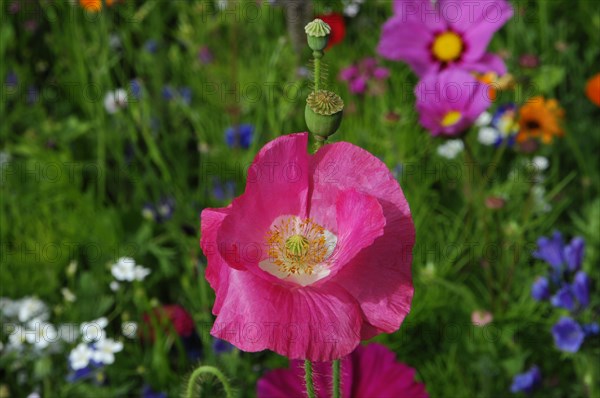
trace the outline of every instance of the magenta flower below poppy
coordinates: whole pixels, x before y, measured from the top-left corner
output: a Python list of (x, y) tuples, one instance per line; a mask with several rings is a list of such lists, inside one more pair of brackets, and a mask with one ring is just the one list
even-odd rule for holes
[[(341, 362), (341, 398), (360, 398), (364, 397), (377, 398), (389, 397), (408, 398), (427, 398), (428, 394), (424, 384), (415, 381), (415, 370), (404, 364), (397, 362), (395, 354), (383, 345), (374, 343), (366, 346), (360, 346)], [(258, 381), (257, 388), (257, 398), (279, 398), (306, 397), (303, 365), (302, 361), (291, 361), (290, 369), (280, 369), (269, 372)], [(314, 363), (315, 387), (317, 396), (321, 398), (331, 397), (332, 374), (331, 363), (327, 362)]]
[(263, 146), (249, 169), (245, 192), (226, 208), (206, 209), (201, 214), (201, 246), (208, 260), (206, 278), (217, 295), (213, 311), (217, 317), (210, 334), (229, 342), (244, 351), (252, 352), (269, 349), (290, 358), (323, 361), (340, 358), (352, 352), (362, 339), (368, 339), (382, 332), (396, 332), (409, 311), (413, 293), (411, 266), (415, 233), (410, 211), (399, 184), (382, 162), (365, 150), (345, 142), (326, 145), (313, 155), (307, 154), (308, 134), (300, 133), (280, 137)]
[(396, 61), (403, 61), (409, 64), (416, 74), (420, 77), (446, 69), (456, 67), (472, 72), (486, 73), (492, 71), (502, 76), (507, 71), (501, 57), (485, 52), (494, 33), (502, 27), (513, 15), (513, 9), (507, 0), (483, 0), (475, 2), (464, 0), (438, 0), (435, 4), (429, 0), (394, 0), (394, 15), (384, 24), (380, 41), (377, 50), (379, 54), (388, 59)]
[(456, 136), (463, 132), (474, 123), (477, 118), (489, 107), (491, 103), (486, 85), (479, 82), (470, 74), (461, 70), (445, 70), (439, 74), (428, 75), (419, 82), (415, 89), (415, 93), (417, 100), (416, 106), (420, 116), (420, 123), (431, 132), (434, 137), (440, 135), (449, 137)]

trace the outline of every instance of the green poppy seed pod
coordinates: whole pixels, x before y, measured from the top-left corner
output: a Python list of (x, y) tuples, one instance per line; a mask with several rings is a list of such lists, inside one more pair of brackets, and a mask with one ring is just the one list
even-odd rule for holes
[(307, 35), (307, 39), (309, 47), (314, 51), (322, 51), (327, 45), (331, 31), (331, 27), (326, 23), (320, 19), (317, 18), (305, 26), (305, 32)]
[(308, 97), (305, 109), (305, 120), (309, 131), (315, 135), (317, 139), (325, 140), (336, 132), (340, 125), (342, 120), (343, 108), (344, 104), (342, 99), (336, 94), (330, 91), (324, 90), (320, 90), (315, 92), (311, 92)]

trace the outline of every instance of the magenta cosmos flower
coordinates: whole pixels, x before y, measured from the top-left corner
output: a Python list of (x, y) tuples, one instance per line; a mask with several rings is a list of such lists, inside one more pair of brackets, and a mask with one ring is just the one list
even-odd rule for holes
[(500, 57), (485, 51), (494, 33), (504, 25), (513, 15), (513, 9), (506, 0), (439, 0), (435, 3), (429, 0), (394, 0), (394, 15), (384, 24), (378, 50), (383, 57), (396, 61), (403, 61), (409, 64), (416, 74), (420, 77), (449, 68), (457, 67), (473, 72), (487, 73), (492, 71), (502, 75), (506, 73), (506, 68)]
[(416, 106), (420, 116), (420, 123), (431, 132), (434, 137), (440, 135), (448, 137), (456, 136), (465, 131), (491, 104), (488, 86), (479, 82), (470, 73), (457, 69), (445, 70), (439, 74), (434, 74), (424, 77), (415, 88), (415, 94), (417, 99)]
[[(397, 362), (395, 354), (383, 345), (373, 343), (366, 346), (359, 346), (353, 353), (342, 360), (341, 365), (341, 385), (343, 398), (427, 398), (428, 395), (424, 384), (415, 381), (415, 370), (402, 363)], [(269, 372), (257, 382), (257, 398), (277, 398), (306, 397), (303, 365), (302, 361), (291, 361), (290, 369), (280, 369)], [(321, 398), (331, 397), (332, 374), (331, 363), (325, 362), (314, 363), (313, 370), (316, 394)]]
[(399, 185), (385, 165), (367, 151), (346, 142), (325, 145), (314, 156), (307, 153), (308, 133), (299, 133), (279, 137), (261, 149), (248, 171), (246, 191), (227, 208), (205, 209), (201, 215), (201, 246), (208, 260), (206, 277), (216, 294), (213, 312), (217, 317), (210, 334), (233, 344), (242, 350), (252, 352), (269, 349), (290, 358), (324, 361), (343, 357), (353, 351), (362, 339), (368, 339), (380, 333), (396, 331), (409, 311), (413, 293), (411, 266), (415, 232), (408, 204)]

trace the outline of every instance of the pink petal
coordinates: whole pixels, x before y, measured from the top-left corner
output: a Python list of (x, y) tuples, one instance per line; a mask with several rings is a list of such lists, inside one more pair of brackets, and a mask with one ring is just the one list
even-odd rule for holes
[(237, 270), (227, 267), (229, 273), (228, 290), (211, 331), (212, 336), (228, 341), (243, 351), (254, 352), (268, 349), (292, 359), (309, 359), (313, 361), (327, 361), (347, 355), (359, 344), (361, 317), (356, 301), (343, 289), (334, 284), (327, 284), (326, 289), (309, 286), (298, 289), (267, 281), (251, 272)]
[[(328, 277), (319, 283), (324, 283), (334, 275), (363, 249), (371, 245), (375, 239), (382, 235), (386, 222), (381, 206), (376, 198), (367, 194), (357, 192), (354, 188), (346, 191), (341, 191), (335, 202), (337, 226), (337, 244), (335, 249), (328, 261), (331, 272)], [(322, 217), (317, 212), (325, 206), (330, 207), (321, 202), (321, 206), (312, 207), (317, 219)]]
[(306, 133), (284, 135), (265, 145), (258, 154), (249, 170), (245, 192), (233, 201), (230, 213), (223, 221), (217, 236), (218, 249), (229, 265), (239, 269), (249, 269), (260, 274), (268, 275), (258, 268), (258, 263), (268, 256), (268, 247), (265, 237), (272, 223), (278, 216), (287, 215), (305, 216), (308, 191), (308, 176), (305, 172), (307, 169), (309, 156), (306, 150), (308, 137)]
[(506, 0), (480, 0), (471, 2), (452, 0), (440, 0), (440, 9), (452, 28), (456, 31), (462, 34), (467, 44), (467, 50), (463, 56), (464, 62), (473, 62), (482, 57), (494, 33), (502, 27), (513, 16), (513, 8)]
[(491, 53), (487, 53), (478, 60), (474, 62), (465, 62), (460, 66), (466, 70), (471, 71), (482, 73), (486, 73), (491, 71), (496, 73), (500, 76), (506, 74), (507, 68), (502, 58), (495, 54)]
[(430, 72), (436, 71), (440, 66), (432, 60), (429, 50), (429, 46), (433, 39), (433, 33), (424, 25), (418, 22), (412, 21), (404, 22), (401, 18), (393, 17), (384, 24), (380, 41), (377, 48), (377, 52), (385, 58), (396, 61), (403, 61), (409, 64), (417, 75), (422, 76)]
[(394, 16), (404, 22), (415, 22), (426, 25), (431, 31), (439, 32), (447, 30), (447, 23), (440, 13), (438, 7), (430, 0), (394, 0)]
[(315, 209), (315, 203), (332, 201), (331, 195), (337, 195), (336, 191), (360, 187), (361, 192), (376, 197), (382, 208), (386, 222), (383, 235), (376, 239), (373, 244), (365, 248), (338, 272), (329, 282), (340, 285), (356, 298), (362, 309), (363, 317), (373, 328), (363, 328), (363, 338), (367, 333), (371, 337), (378, 333), (396, 331), (409, 311), (413, 293), (411, 273), (412, 253), (415, 235), (414, 227), (408, 205), (398, 183), (384, 163), (366, 151), (349, 143), (341, 142), (326, 145), (315, 154), (311, 161), (314, 183), (311, 205)]
[(203, 210), (201, 214), (201, 238), (200, 245), (205, 256), (207, 257), (208, 263), (205, 276), (210, 285), (216, 293), (216, 299), (213, 308), (213, 313), (218, 313), (223, 301), (224, 294), (219, 294), (222, 287), (225, 291), (227, 287), (228, 272), (223, 272), (223, 269), (228, 267), (221, 255), (217, 247), (217, 232), (221, 225), (224, 218), (229, 214), (231, 206), (226, 208), (214, 209), (207, 208)]
[(396, 355), (386, 347), (382, 345), (373, 343), (366, 346), (359, 346), (352, 355), (353, 369), (355, 375), (353, 395), (357, 397), (384, 397), (407, 398), (427, 398), (428, 395), (423, 384), (418, 383), (414, 380), (415, 370), (403, 364), (396, 361)]

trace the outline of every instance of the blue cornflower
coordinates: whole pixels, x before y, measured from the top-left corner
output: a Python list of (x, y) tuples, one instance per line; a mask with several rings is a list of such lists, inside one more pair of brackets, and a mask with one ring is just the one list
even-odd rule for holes
[(192, 89), (188, 87), (183, 87), (179, 89), (179, 94), (183, 102), (188, 105), (191, 103), (192, 99)]
[(506, 104), (499, 107), (492, 117), (491, 126), (499, 132), (498, 136), (494, 145), (495, 147), (499, 147), (505, 140), (507, 147), (512, 147), (515, 143), (519, 127), (517, 119), (517, 108), (516, 104)]
[(537, 242), (538, 248), (533, 254), (533, 256), (550, 264), (554, 269), (560, 269), (564, 262), (563, 254), (564, 242), (561, 233), (556, 230), (551, 238), (543, 237), (539, 238)]
[(580, 237), (574, 237), (571, 241), (564, 249), (563, 255), (566, 262), (569, 270), (574, 272), (580, 270), (583, 259), (585, 248), (585, 240)]
[(144, 45), (145, 50), (152, 54), (156, 53), (156, 52), (158, 48), (158, 43), (157, 41), (153, 39), (150, 39), (146, 41)]
[(37, 102), (39, 98), (39, 93), (38, 89), (35, 86), (31, 85), (28, 87), (27, 94), (27, 102), (30, 106), (31, 105)]
[(130, 87), (131, 93), (133, 98), (138, 99), (142, 98), (141, 97), (141, 89), (142, 91), (141, 85), (138, 79), (134, 79), (130, 81)]
[(585, 337), (589, 337), (599, 335), (600, 333), (600, 326), (597, 322), (593, 322), (582, 326), (583, 332), (584, 330)]
[(589, 294), (589, 288), (591, 282), (587, 274), (583, 271), (578, 271), (575, 276), (572, 285), (572, 292), (579, 302), (582, 308), (588, 307), (590, 301)]
[(225, 136), (227, 145), (232, 148), (239, 147), (244, 149), (248, 149), (252, 142), (254, 131), (254, 126), (247, 124), (240, 124), (242, 125), (229, 127), (226, 131)]
[(514, 376), (512, 385), (510, 389), (512, 393), (523, 392), (530, 393), (540, 384), (542, 380), (542, 376), (539, 368), (536, 364), (526, 372)]
[(218, 354), (221, 354), (231, 352), (234, 348), (234, 346), (228, 342), (227, 341), (216, 338), (214, 338), (213, 341), (212, 347), (214, 352)]
[(574, 353), (578, 351), (584, 340), (585, 334), (581, 326), (576, 321), (569, 317), (561, 317), (559, 321), (552, 327), (552, 332), (556, 346), (561, 350), (567, 352)]
[(175, 93), (173, 88), (172, 87), (167, 85), (163, 87), (162, 94), (163, 98), (168, 101), (173, 99), (175, 97)]
[(170, 197), (165, 197), (161, 199), (156, 207), (159, 216), (159, 220), (162, 222), (169, 220), (172, 216), (175, 208), (175, 202), (174, 198)]
[(223, 184), (219, 181), (215, 181), (213, 188), (213, 195), (216, 199), (220, 201), (224, 201), (233, 199), (235, 192), (235, 183), (232, 181), (228, 181)]
[(537, 301), (547, 300), (550, 296), (549, 283), (548, 279), (545, 277), (538, 277), (534, 282), (531, 289), (531, 294), (533, 298)]
[(141, 393), (141, 398), (167, 398), (167, 394), (164, 392), (158, 392), (153, 390), (151, 386), (147, 384), (143, 386)]
[(567, 284), (566, 284), (558, 290), (551, 298), (551, 303), (554, 307), (568, 309), (566, 310), (573, 311), (575, 308), (575, 298), (572, 291), (571, 287)]
[(12, 88), (16, 87), (18, 84), (18, 76), (12, 71), (8, 73), (6, 77), (5, 84), (7, 87)]

